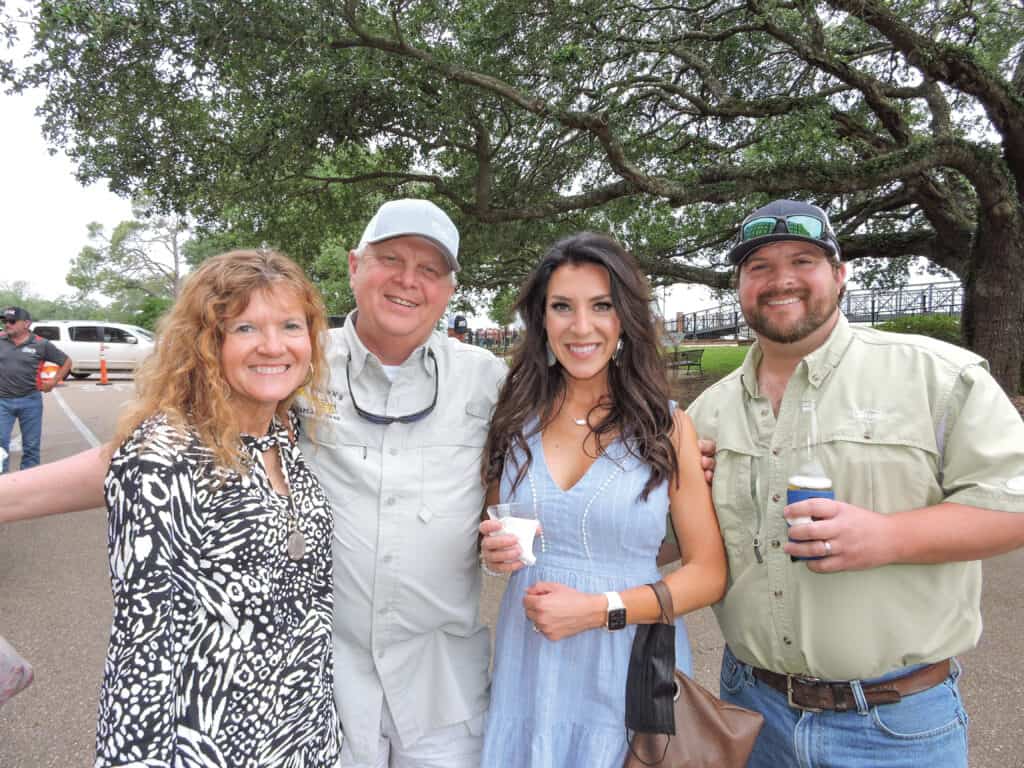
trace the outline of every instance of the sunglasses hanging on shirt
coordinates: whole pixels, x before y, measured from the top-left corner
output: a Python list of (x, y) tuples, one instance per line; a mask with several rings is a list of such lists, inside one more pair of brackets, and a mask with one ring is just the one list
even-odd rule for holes
[(409, 424), (421, 420), (433, 411), (437, 402), (439, 386), (439, 379), (438, 364), (433, 351), (428, 349), (426, 353), (433, 363), (434, 371), (434, 390), (432, 402), (426, 408), (411, 414), (399, 416), (389, 416), (377, 414), (367, 411), (359, 406), (355, 398), (351, 385), (350, 371), (351, 355), (349, 355), (346, 364), (346, 379), (350, 398), (354, 409), (361, 418), (375, 424), (384, 425), (395, 423)]

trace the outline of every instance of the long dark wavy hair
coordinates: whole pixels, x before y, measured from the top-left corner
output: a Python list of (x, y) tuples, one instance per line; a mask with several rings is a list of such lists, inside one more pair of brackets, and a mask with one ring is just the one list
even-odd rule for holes
[[(651, 474), (641, 494), (642, 499), (665, 480), (678, 478), (678, 462), (671, 438), (673, 420), (669, 404), (669, 390), (650, 305), (650, 288), (631, 254), (612, 238), (601, 234), (584, 232), (556, 241), (524, 283), (515, 307), (525, 327), (491, 420), (481, 472), (485, 485), (500, 482), (505, 460), (515, 461), (514, 490), (525, 477), (533, 460), (526, 439), (544, 429), (558, 413), (566, 394), (566, 374), (560, 363), (548, 366), (544, 323), (549, 282), (554, 271), (565, 265), (596, 264), (609, 273), (612, 302), (621, 324), (622, 346), (615, 359), (609, 363), (610, 409), (594, 429), (599, 456), (616, 436), (621, 436), (628, 452), (650, 466)], [(527, 435), (523, 432), (526, 424), (536, 416), (539, 425)], [(526, 459), (520, 464), (512, 449), (519, 448)]]

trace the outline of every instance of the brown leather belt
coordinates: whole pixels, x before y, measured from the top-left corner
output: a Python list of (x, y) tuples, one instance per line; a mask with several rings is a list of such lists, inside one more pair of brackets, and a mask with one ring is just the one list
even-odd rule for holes
[[(857, 710), (857, 705), (853, 690), (848, 682), (832, 682), (804, 676), (782, 674), (754, 667), (752, 667), (754, 677), (786, 695), (791, 707), (814, 712), (827, 710), (840, 711)], [(949, 659), (923, 667), (900, 678), (861, 686), (868, 706), (895, 703), (903, 698), (929, 689), (943, 682), (950, 675), (951, 663)]]

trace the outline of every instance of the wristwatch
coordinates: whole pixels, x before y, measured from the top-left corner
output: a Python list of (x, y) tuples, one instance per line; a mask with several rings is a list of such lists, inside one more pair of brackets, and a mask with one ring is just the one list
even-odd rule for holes
[(608, 606), (605, 626), (609, 631), (622, 630), (626, 625), (626, 609), (619, 593), (613, 591), (603, 593), (608, 602)]

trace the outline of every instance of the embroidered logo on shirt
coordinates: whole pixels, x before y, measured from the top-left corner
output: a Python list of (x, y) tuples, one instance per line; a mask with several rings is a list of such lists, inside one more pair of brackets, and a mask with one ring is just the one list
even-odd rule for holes
[(876, 409), (865, 409), (853, 408), (850, 412), (850, 416), (855, 422), (859, 422), (862, 428), (864, 439), (872, 439), (875, 425), (879, 419), (881, 412)]

